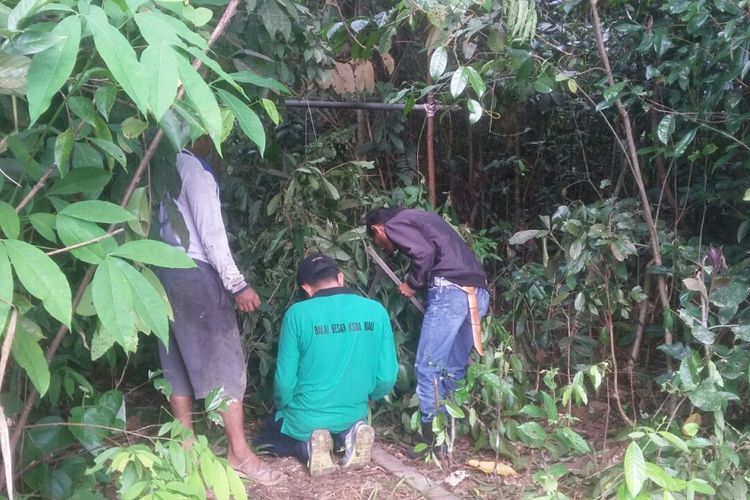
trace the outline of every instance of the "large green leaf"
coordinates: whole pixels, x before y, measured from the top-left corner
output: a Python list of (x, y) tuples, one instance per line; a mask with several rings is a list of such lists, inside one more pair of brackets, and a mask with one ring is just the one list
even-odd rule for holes
[(29, 221), (34, 229), (36, 231), (43, 237), (51, 242), (55, 243), (58, 241), (54, 230), (56, 222), (56, 218), (53, 214), (45, 213), (35, 213), (30, 215), (29, 216)]
[(10, 310), (11, 305), (13, 301), (13, 292), (14, 286), (12, 273), (6, 249), (1, 243), (0, 246), (0, 337), (2, 337)]
[(659, 140), (664, 144), (668, 144), (670, 137), (674, 133), (675, 129), (675, 115), (671, 114), (666, 114), (660, 121), (657, 128), (657, 135)]
[(121, 223), (136, 219), (136, 217), (125, 209), (113, 203), (99, 200), (87, 200), (71, 204), (59, 211), (59, 214), (77, 218), (83, 220), (101, 223)]
[(92, 282), (92, 296), (97, 313), (104, 327), (127, 352), (135, 326), (134, 319), (132, 314), (133, 302), (130, 284), (114, 258), (107, 258), (97, 269)]
[(75, 66), (81, 35), (81, 24), (79, 16), (75, 15), (65, 18), (53, 28), (52, 33), (58, 36), (64, 37), (65, 41), (55, 45), (35, 55), (31, 62), (28, 73), (27, 97), (28, 97), (30, 121), (32, 125), (43, 112), (47, 110), (53, 97), (67, 80)]
[(131, 44), (115, 27), (110, 24), (103, 9), (92, 5), (86, 17), (93, 36), (97, 50), (115, 79), (136, 104), (139, 110), (145, 115), (148, 111), (148, 103), (149, 89), (145, 71), (143, 67), (138, 60)]
[(44, 5), (50, 1), (48, 0), (20, 0), (13, 8), (8, 15), (7, 22), (7, 27), (9, 31), (17, 31), (24, 20), (32, 16)]
[(430, 77), (435, 81), (436, 81), (441, 77), (445, 70), (447, 65), (448, 54), (446, 48), (441, 46), (435, 49), (431, 56), (429, 68)]
[(632, 496), (636, 497), (641, 490), (646, 477), (646, 472), (645, 463), (642, 451), (639, 445), (634, 440), (627, 448), (624, 459), (624, 474), (627, 487)]
[(167, 15), (155, 10), (136, 13), (134, 18), (144, 38), (150, 44), (156, 44), (162, 41), (169, 42), (179, 46), (182, 45), (180, 39), (188, 42), (202, 49), (208, 48), (207, 41), (198, 34), (192, 30), (184, 23), (175, 17)]
[(177, 93), (178, 81), (178, 71), (174, 51), (168, 43), (160, 43), (151, 45), (144, 50), (141, 55), (141, 61), (147, 72), (151, 89), (150, 102), (152, 112), (157, 121), (161, 120), (164, 114), (173, 103)]
[(126, 168), (127, 164), (126, 156), (120, 147), (116, 144), (108, 140), (95, 138), (89, 138), (89, 140), (97, 146), (109, 156), (119, 163), (123, 168)]
[(49, 368), (42, 350), (33, 336), (19, 325), (16, 330), (12, 348), (13, 356), (17, 364), (25, 370), (30, 380), (41, 396), (45, 394), (49, 388), (50, 378)]
[(221, 89), (216, 89), (223, 103), (228, 106), (237, 119), (241, 128), (247, 137), (251, 139), (258, 147), (262, 156), (265, 150), (266, 138), (262, 123), (256, 113), (238, 98), (228, 92)]
[(120, 268), (132, 287), (133, 295), (133, 302), (135, 310), (143, 322), (162, 342), (167, 347), (169, 338), (169, 326), (167, 312), (164, 302), (158, 293), (147, 279), (136, 269), (131, 265), (126, 262), (119, 259), (113, 259)]
[(29, 293), (42, 301), (44, 307), (53, 317), (69, 327), (72, 313), (71, 294), (70, 287), (63, 273), (53, 260), (36, 247), (20, 240), (6, 240), (4, 244), (16, 274), (20, 281)]
[(18, 215), (13, 207), (8, 203), (4, 201), (0, 201), (0, 227), (5, 235), (6, 238), (15, 239), (18, 237), (20, 230), (20, 221)]
[(220, 140), (222, 128), (222, 119), (220, 111), (213, 92), (196, 70), (190, 65), (184, 57), (177, 57), (177, 62), (179, 74), (186, 92), (186, 95), (193, 108), (199, 115), (203, 128), (212, 140), (218, 152), (220, 152)]
[(464, 66), (459, 66), (454, 72), (451, 78), (450, 85), (450, 90), (451, 96), (455, 99), (462, 93), (466, 86), (468, 82), (468, 73)]
[(235, 73), (231, 73), (230, 75), (235, 82), (244, 83), (248, 83), (255, 86), (272, 89), (285, 94), (293, 94), (285, 85), (274, 79), (261, 76), (249, 70), (245, 70)]
[(48, 193), (54, 195), (62, 195), (78, 193), (97, 193), (102, 190), (110, 180), (112, 176), (110, 172), (104, 169), (96, 167), (82, 167), (71, 170), (65, 177), (55, 182)]
[(195, 267), (194, 261), (182, 250), (171, 246), (159, 241), (151, 240), (136, 240), (125, 243), (115, 250), (110, 255), (124, 258), (156, 266), (170, 268), (190, 268)]
[[(70, 246), (97, 238), (106, 234), (104, 230), (95, 223), (64, 215), (58, 215), (56, 222), (56, 227), (58, 236), (65, 246)], [(70, 250), (75, 257), (82, 261), (93, 264), (99, 264), (106, 258), (107, 254), (118, 248), (116, 243), (111, 237), (102, 240), (98, 242)]]

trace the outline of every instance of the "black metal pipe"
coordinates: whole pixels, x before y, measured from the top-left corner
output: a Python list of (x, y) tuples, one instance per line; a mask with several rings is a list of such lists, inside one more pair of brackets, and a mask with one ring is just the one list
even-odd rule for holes
[[(289, 107), (316, 108), (345, 109), (377, 110), (396, 111), (401, 111), (406, 109), (406, 104), (400, 103), (389, 104), (385, 103), (359, 102), (326, 101), (308, 100), (285, 99), (285, 105)], [(436, 111), (458, 111), (462, 109), (459, 106), (445, 105), (435, 105)], [(416, 104), (410, 109), (420, 111), (425, 111), (425, 104)]]

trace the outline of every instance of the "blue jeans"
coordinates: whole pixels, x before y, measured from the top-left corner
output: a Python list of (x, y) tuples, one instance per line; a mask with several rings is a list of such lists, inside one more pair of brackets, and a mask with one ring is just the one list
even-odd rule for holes
[[(428, 291), (428, 305), (422, 325), (415, 364), (415, 370), (417, 377), (417, 392), (423, 423), (431, 422), (436, 413), (438, 402), (447, 399), (454, 391), (458, 381), (464, 378), (465, 373), (473, 345), (473, 338), (467, 293), (456, 285), (438, 278), (432, 287)], [(483, 288), (477, 288), (477, 301), (480, 317), (484, 317), (488, 311), (489, 297), (487, 290)]]

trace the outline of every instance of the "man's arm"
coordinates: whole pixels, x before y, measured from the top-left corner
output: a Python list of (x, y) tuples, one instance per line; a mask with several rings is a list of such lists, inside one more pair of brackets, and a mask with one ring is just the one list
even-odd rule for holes
[[(437, 249), (423, 236), (422, 232), (409, 221), (391, 219), (385, 225), (386, 235), (396, 246), (410, 257), (412, 261), (409, 274), (404, 281), (413, 291), (428, 285), (429, 274), (434, 265)], [(401, 293), (406, 295), (404, 291), (400, 289)]]
[(378, 355), (378, 361), (375, 382), (375, 386), (369, 395), (369, 399), (374, 400), (380, 399), (384, 397), (390, 392), (397, 380), (398, 372), (398, 363), (394, 340), (390, 320), (386, 311), (381, 308), (383, 318), (380, 322), (382, 326), (380, 334), (381, 336), (381, 346)]
[(294, 316), (289, 310), (285, 315), (283, 320), (279, 342), (274, 381), (274, 399), (277, 410), (282, 410), (287, 407), (294, 397), (295, 388), (297, 383), (297, 374), (299, 359), (299, 346)]
[(221, 213), (221, 208), (217, 185), (213, 177), (209, 172), (205, 171), (197, 158), (182, 154), (178, 158), (182, 161), (193, 161), (197, 164), (190, 166), (183, 177), (183, 192), (205, 253), (210, 263), (219, 275), (225, 288), (233, 294), (241, 310), (245, 312), (254, 310), (260, 302), (256, 293), (248, 284), (236, 265), (230, 250)]

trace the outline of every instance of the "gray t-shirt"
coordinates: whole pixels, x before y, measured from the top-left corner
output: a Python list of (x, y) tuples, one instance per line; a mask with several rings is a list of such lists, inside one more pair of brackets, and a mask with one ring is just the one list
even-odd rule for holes
[[(190, 257), (209, 264), (217, 271), (226, 290), (235, 294), (249, 285), (237, 267), (229, 248), (226, 231), (222, 217), (218, 186), (212, 173), (205, 169), (200, 160), (188, 151), (183, 150), (176, 156), (176, 168), (182, 180), (181, 192), (175, 203), (184, 220), (189, 233), (189, 244), (186, 251)], [(175, 247), (184, 248), (181, 244), (180, 239), (169, 222), (166, 209), (162, 204), (159, 215), (161, 240)]]

